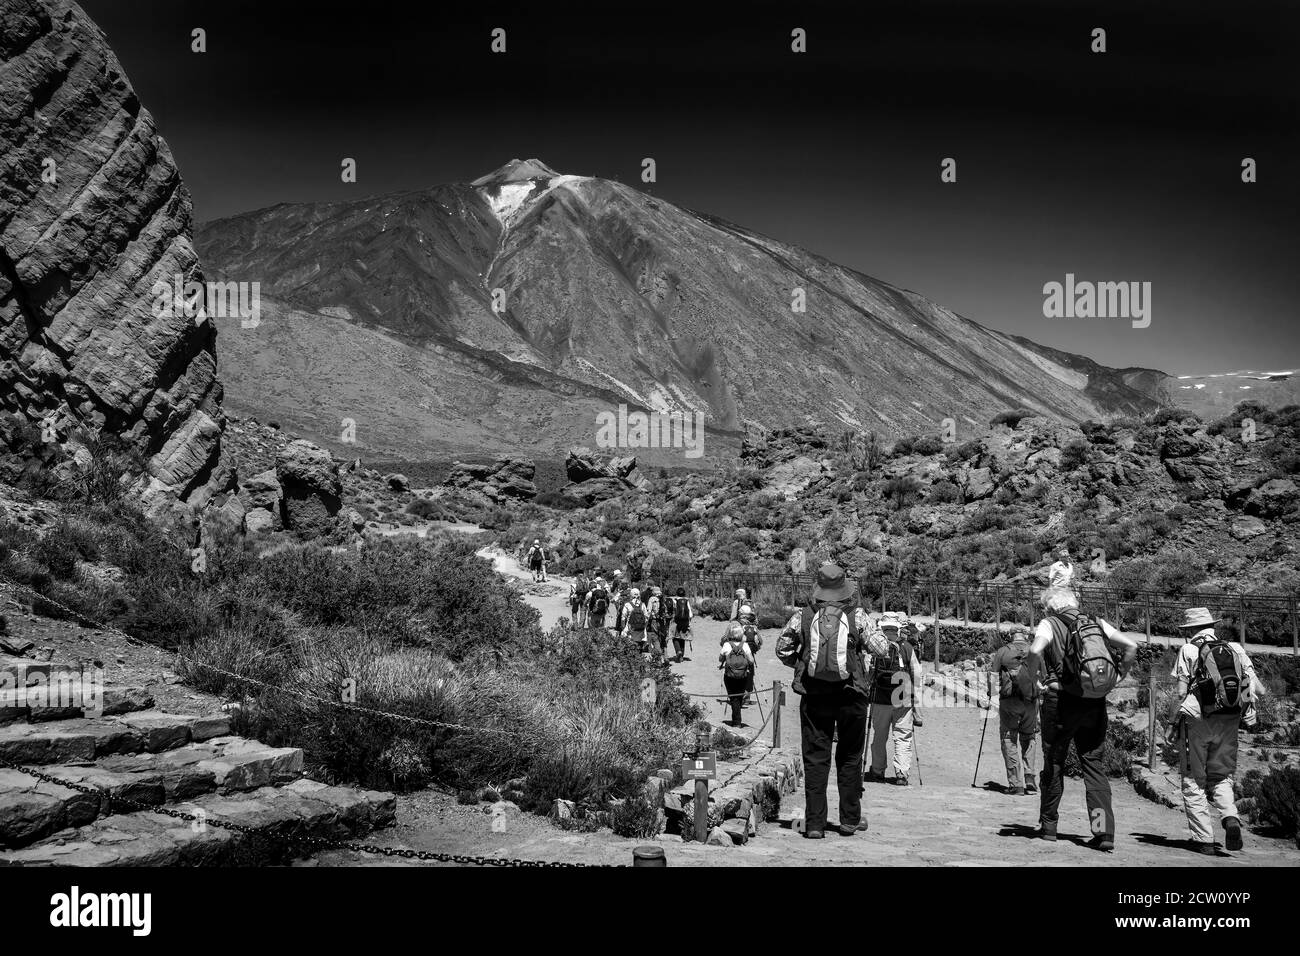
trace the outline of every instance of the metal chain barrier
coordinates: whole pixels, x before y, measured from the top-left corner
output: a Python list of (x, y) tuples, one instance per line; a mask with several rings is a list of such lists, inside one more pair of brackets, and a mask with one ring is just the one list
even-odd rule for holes
[(179, 820), (213, 827), (288, 845), (303, 845), (326, 849), (340, 849), (392, 857), (485, 866), (588, 868), (605, 866), (600, 864), (485, 857), (379, 846), (362, 843), (354, 843), (304, 835), (293, 837), (270, 833), (279, 823), (257, 827), (211, 818), (164, 806), (149, 804), (123, 797), (90, 786), (61, 779), (53, 775), (17, 764), (0, 755), (0, 766), (22, 773), (44, 782), (108, 801), (110, 813), (115, 805), (129, 810), (155, 813)]

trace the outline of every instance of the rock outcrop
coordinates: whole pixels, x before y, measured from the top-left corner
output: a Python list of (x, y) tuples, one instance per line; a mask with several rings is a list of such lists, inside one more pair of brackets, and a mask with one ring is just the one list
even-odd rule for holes
[(342, 485), (337, 465), (328, 451), (306, 440), (294, 440), (276, 458), (275, 476), (281, 488), (280, 516), (283, 527), (297, 532), (305, 538), (329, 537), (337, 534), (341, 526), (340, 511), (342, 504)]
[(520, 500), (530, 500), (536, 497), (538, 492), (534, 480), (536, 469), (534, 460), (508, 456), (498, 456), (491, 464), (455, 462), (443, 484), (449, 487), (480, 494), (493, 504), (498, 504), (507, 499)]
[(215, 354), (215, 331), (197, 297), (187, 309), (155, 291), (203, 281), (191, 235), (191, 201), (168, 147), (135, 94), (99, 28), (71, 0), (0, 0), (0, 148), (5, 168), (0, 181), (0, 395), (0, 454), (17, 455), (23, 425), (38, 426), (47, 440), (73, 446), (77, 430), (114, 434), (140, 450), (148, 465), (137, 487), (155, 515), (180, 504), (186, 517), (233, 486), (233, 471), (221, 456), (223, 420)]

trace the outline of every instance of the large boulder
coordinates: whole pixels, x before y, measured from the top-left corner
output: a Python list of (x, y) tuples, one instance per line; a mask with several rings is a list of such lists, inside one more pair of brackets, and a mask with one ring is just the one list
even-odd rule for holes
[(1253, 490), (1247, 498), (1243, 509), (1247, 514), (1267, 518), (1277, 518), (1300, 507), (1300, 499), (1295, 481), (1283, 478), (1273, 478)]
[(233, 488), (234, 471), (222, 454), (224, 418), (216, 372), (215, 331), (198, 295), (180, 309), (156, 290), (204, 280), (192, 242), (192, 202), (171, 154), (98, 28), (72, 0), (0, 0), (0, 151), (5, 165), (0, 191), (0, 411), (32, 424), (50, 423), (57, 443), (66, 444), (76, 429), (119, 435), (143, 455), (146, 470), (133, 485), (153, 515), (196, 522), (196, 513), (217, 494)]
[(536, 467), (531, 459), (509, 456), (498, 456), (492, 463), (476, 463), (454, 462), (443, 485), (483, 496), (490, 503), (500, 503), (505, 500), (530, 500), (538, 494), (534, 479)]
[(613, 457), (603, 462), (597, 453), (586, 447), (574, 447), (569, 450), (565, 464), (567, 477), (574, 484), (596, 479), (611, 478), (633, 482), (638, 460), (633, 456)]
[(342, 503), (342, 485), (337, 465), (328, 451), (306, 440), (294, 440), (276, 455), (276, 476), (282, 488), (281, 515), (283, 526), (308, 538), (336, 535), (340, 525), (339, 514)]
[(767, 490), (778, 496), (787, 500), (793, 499), (822, 475), (822, 467), (820, 463), (811, 458), (801, 455), (773, 466), (763, 477)]

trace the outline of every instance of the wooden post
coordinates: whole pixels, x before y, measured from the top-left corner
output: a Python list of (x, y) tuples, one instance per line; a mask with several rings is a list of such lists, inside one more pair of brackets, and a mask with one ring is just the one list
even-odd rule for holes
[(913, 591), (912, 584), (909, 580), (907, 587), (907, 614), (909, 618), (912, 616), (913, 610)]
[(1148, 683), (1149, 739), (1149, 755), (1148, 766), (1151, 771), (1156, 771), (1156, 744), (1157, 728), (1156, 703), (1156, 683), (1154, 669), (1149, 674)]
[(774, 679), (772, 687), (772, 699), (773, 747), (778, 749), (781, 745), (781, 716), (782, 694), (782, 682)]
[(1150, 597), (1145, 598), (1145, 607), (1144, 611), (1146, 638), (1147, 644), (1150, 644), (1152, 640), (1151, 611)]
[(1247, 610), (1244, 592), (1240, 597), (1239, 639), (1244, 649), (1247, 638), (1246, 620)]
[(1293, 647), (1293, 654), (1300, 657), (1300, 606), (1294, 598), (1291, 602), (1292, 635)]
[(1002, 620), (1001, 603), (1001, 590), (999, 586), (995, 586), (994, 592), (995, 604), (995, 630), (1000, 633)]
[[(698, 777), (695, 781), (694, 810), (694, 817), (696, 836), (697, 840), (702, 844), (707, 841), (708, 833), (708, 781)], [(696, 754), (706, 752), (712, 745), (712, 736), (711, 732), (696, 733)]]
[(963, 622), (968, 627), (970, 623), (970, 613), (969, 588), (962, 588)]
[(707, 780), (697, 778), (695, 782), (694, 809), (696, 839), (702, 844), (708, 841), (708, 784)]

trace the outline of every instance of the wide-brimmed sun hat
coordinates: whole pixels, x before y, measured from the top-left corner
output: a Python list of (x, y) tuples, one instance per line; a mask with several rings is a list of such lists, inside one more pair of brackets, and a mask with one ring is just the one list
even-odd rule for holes
[(828, 562), (819, 567), (816, 576), (816, 584), (812, 592), (813, 601), (818, 602), (837, 603), (851, 598), (855, 592), (854, 585), (847, 580), (844, 570), (834, 563)]
[(895, 612), (884, 612), (878, 622), (879, 628), (891, 628), (901, 630), (905, 624), (905, 620), (904, 616)]
[(1214, 615), (1206, 607), (1195, 607), (1184, 610), (1184, 621), (1178, 627), (1183, 628), (1200, 628), (1212, 626), (1222, 619)]

